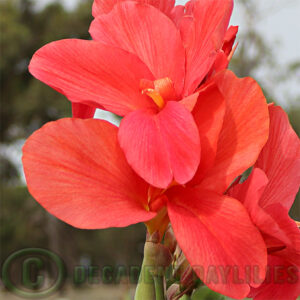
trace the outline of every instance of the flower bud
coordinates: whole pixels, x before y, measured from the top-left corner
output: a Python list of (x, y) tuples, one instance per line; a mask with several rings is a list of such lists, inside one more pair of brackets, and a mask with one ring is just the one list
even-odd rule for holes
[(174, 234), (173, 230), (170, 224), (169, 225), (166, 231), (164, 241), (164, 245), (169, 249), (172, 254), (174, 254), (175, 250), (176, 250), (177, 242), (175, 237)]
[(156, 232), (152, 234), (153, 235), (147, 237), (147, 240), (145, 244), (144, 253), (145, 259), (144, 257), (146, 267), (150, 268), (149, 271), (154, 275), (163, 275), (163, 272), (164, 274), (166, 268), (171, 264), (172, 260), (172, 256), (168, 248), (158, 242), (159, 240), (159, 233)]
[(180, 278), (180, 284), (184, 287), (188, 287), (193, 286), (194, 283), (196, 278), (193, 270), (191, 266), (189, 265), (188, 265), (183, 273)]
[(176, 259), (174, 265), (174, 272), (173, 270), (174, 277), (180, 279), (183, 274), (190, 265), (182, 251), (177, 248), (175, 254), (176, 252)]
[(156, 231), (151, 234), (147, 233), (146, 242), (159, 243), (160, 239), (160, 235), (159, 231)]
[(172, 300), (176, 299), (176, 298), (180, 293), (180, 288), (179, 284), (173, 283), (175, 284), (173, 284), (168, 288), (167, 293), (167, 300)]

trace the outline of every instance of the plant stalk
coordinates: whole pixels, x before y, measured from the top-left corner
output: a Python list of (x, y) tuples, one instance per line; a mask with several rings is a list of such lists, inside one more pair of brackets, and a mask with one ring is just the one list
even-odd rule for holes
[(145, 256), (144, 258), (139, 278), (138, 284), (137, 286), (134, 300), (156, 300), (156, 295), (155, 286), (154, 282), (153, 277), (150, 272), (149, 266), (147, 264), (147, 259)]
[(155, 288), (156, 300), (165, 300), (165, 296), (164, 281), (164, 276), (156, 275), (153, 276)]
[(166, 268), (169, 266), (172, 260), (172, 256), (168, 248), (167, 248), (160, 243), (159, 234), (157, 231), (150, 236), (148, 234), (144, 249), (144, 257), (143, 262), (134, 300), (165, 300), (165, 286), (164, 288), (165, 272)]

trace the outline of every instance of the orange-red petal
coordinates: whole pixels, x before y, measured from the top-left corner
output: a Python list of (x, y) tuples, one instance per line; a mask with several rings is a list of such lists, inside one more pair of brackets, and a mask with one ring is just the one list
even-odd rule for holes
[(234, 179), (254, 164), (261, 150), (267, 141), (269, 132), (269, 116), (267, 103), (262, 91), (258, 84), (251, 78), (238, 79), (230, 70), (224, 70), (214, 77), (219, 89), (226, 101), (226, 110), (222, 128), (219, 137), (215, 161), (213, 166), (207, 173), (200, 185), (204, 188), (224, 193)]
[(131, 1), (127, 1), (115, 6), (109, 14), (99, 16), (91, 23), (90, 32), (93, 39), (103, 43), (121, 48), (138, 56), (148, 67), (157, 80), (166, 77), (170, 78), (174, 84), (177, 95), (181, 94), (183, 88), (185, 72), (185, 55), (180, 34), (174, 23), (165, 15), (155, 7)]
[(193, 179), (190, 183), (191, 185), (195, 185), (200, 183), (206, 173), (213, 165), (215, 160), (217, 149), (217, 145), (219, 137), (220, 132), (222, 128), (224, 116), (226, 108), (225, 100), (223, 96), (215, 83), (212, 83), (202, 88), (199, 92), (198, 100), (194, 108), (192, 113), (199, 131), (200, 138), (201, 144), (201, 157), (200, 164), (196, 173)]
[(27, 141), (23, 149), (23, 164), (28, 188), (33, 197), (49, 212), (58, 218), (78, 228), (93, 229), (112, 227), (121, 227), (140, 222), (148, 221), (153, 218), (156, 214), (146, 210), (148, 185), (136, 175), (127, 163), (117, 140), (117, 127), (105, 121), (92, 119), (62, 119), (58, 121), (49, 123), (33, 134)]
[(233, 0), (200, 0), (193, 2), (191, 15), (182, 18), (180, 25), (181, 27), (181, 33), (186, 52), (187, 59), (186, 64), (186, 78), (185, 82), (184, 95), (189, 95), (197, 88), (209, 71), (215, 60), (217, 51), (221, 49), (223, 40), (225, 36), (233, 7)]
[(265, 269), (267, 262), (267, 251), (263, 240), (259, 232), (252, 223), (246, 210), (238, 200), (225, 196), (193, 188), (193, 189), (175, 187), (168, 192), (168, 212), (173, 229), (178, 243), (192, 267), (203, 282), (212, 289), (227, 296), (239, 299), (246, 297), (249, 292), (249, 284), (256, 286), (260, 285), (253, 277), (248, 280), (249, 275), (247, 269), (248, 268), (253, 272), (255, 268), (259, 278), (264, 279)]
[(181, 104), (170, 100), (160, 112), (141, 110), (136, 111), (129, 114), (121, 121), (119, 133), (119, 140), (122, 148), (129, 163), (136, 172), (149, 183), (156, 187), (163, 188), (167, 188), (173, 180), (180, 184), (185, 184), (193, 177), (197, 169), (200, 159), (200, 143), (198, 130), (191, 113)]
[(74, 118), (80, 118), (84, 119), (93, 118), (95, 113), (96, 108), (94, 108), (94, 107), (79, 103), (72, 103), (72, 114)]
[(269, 183), (260, 201), (260, 205), (263, 207), (275, 203), (279, 203), (289, 210), (293, 203), (296, 195), (299, 189), (300, 181), (300, 142), (299, 138), (289, 123), (288, 117), (281, 107), (277, 106), (269, 106), (270, 118), (270, 135), (267, 143), (260, 154), (255, 166), (262, 169), (266, 174), (269, 180)]
[(74, 103), (79, 103), (95, 107), (103, 108), (119, 115), (124, 115), (129, 112), (140, 108), (155, 107), (154, 103), (148, 100), (147, 96), (141, 94), (139, 88), (141, 79), (155, 80), (153, 76), (145, 64), (138, 58), (134, 55), (120, 49), (97, 42), (74, 39), (68, 39), (50, 43), (38, 50), (34, 55), (30, 63), (29, 68), (30, 72), (38, 79), (65, 95), (68, 99)]
[[(110, 12), (117, 3), (120, 3), (124, 1), (129, 1), (127, 0), (94, 0), (92, 11), (92, 13), (95, 18), (103, 14), (106, 14)], [(137, 2), (141, 2), (139, 3), (151, 5), (162, 11), (164, 13), (168, 15), (170, 15), (175, 3), (175, 0), (134, 0)]]

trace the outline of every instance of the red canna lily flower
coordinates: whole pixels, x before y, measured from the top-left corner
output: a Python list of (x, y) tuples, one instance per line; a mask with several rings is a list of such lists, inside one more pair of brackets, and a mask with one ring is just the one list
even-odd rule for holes
[[(132, 170), (120, 146), (118, 128), (105, 121), (93, 119), (64, 119), (49, 123), (33, 134), (27, 141), (23, 149), (23, 163), (29, 191), (38, 202), (53, 215), (76, 227), (87, 229), (97, 229), (111, 227), (121, 227), (145, 221), (150, 230), (159, 230), (171, 221), (177, 241), (192, 266), (202, 280), (211, 288), (230, 297), (241, 298), (247, 296), (250, 290), (249, 283), (253, 286), (259, 286), (254, 282), (246, 280), (248, 267), (258, 267), (259, 278), (264, 278), (267, 261), (267, 254), (265, 244), (259, 232), (252, 222), (245, 208), (239, 201), (223, 194), (232, 180), (255, 162), (268, 137), (268, 112), (265, 99), (258, 85), (251, 78), (239, 79), (230, 71), (223, 71), (202, 87), (192, 113), (201, 142), (201, 161), (194, 179), (184, 186), (175, 183), (167, 189), (160, 189), (149, 185)], [(170, 101), (162, 113), (168, 114), (179, 103)], [(213, 280), (206, 274), (215, 266), (219, 281)], [(161, 145), (159, 140), (154, 140), (156, 146), (151, 150), (159, 152)], [(172, 136), (172, 143), (183, 143), (179, 136)], [(125, 109), (126, 101), (121, 106), (107, 102), (108, 105)], [(135, 136), (128, 132), (133, 144), (138, 142)], [(82, 81), (78, 89), (84, 86), (85, 77), (78, 73)], [(124, 80), (128, 79), (137, 75), (129, 73)], [(134, 92), (126, 87), (130, 97)], [(109, 66), (110, 60), (101, 60)], [(94, 88), (100, 88), (95, 82)], [(122, 58), (128, 58), (127, 53)], [(181, 158), (174, 156), (174, 160)], [(139, 123), (141, 131), (143, 126)], [(145, 70), (142, 66), (141, 73)], [(123, 51), (118, 52), (123, 55)]]
[(300, 295), (300, 233), (295, 222), (289, 217), (288, 212), (298, 191), (300, 183), (300, 142), (298, 137), (291, 127), (287, 116), (281, 108), (276, 106), (270, 106), (270, 136), (267, 143), (259, 157), (251, 174), (247, 180), (241, 184), (234, 185), (229, 191), (229, 195), (241, 200), (247, 209), (254, 223), (262, 233), (268, 249), (268, 264), (269, 268), (267, 278), (258, 288), (252, 289), (249, 297), (254, 297), (255, 300), (271, 299), (278, 300), (294, 300)]
[[(187, 108), (190, 102), (196, 102), (199, 93), (195, 91), (208, 74), (212, 74), (212, 69), (219, 52), (229, 48), (226, 33), (233, 4), (231, 0), (196, 1), (188, 15), (183, 16), (178, 28), (169, 16), (175, 2), (166, 1), (116, 1), (96, 1), (93, 10), (95, 19), (89, 29), (94, 41), (72, 40), (64, 40), (51, 43), (38, 50), (32, 59), (29, 68), (30, 72), (39, 79), (65, 95), (73, 104), (73, 116), (83, 118), (93, 116), (95, 108), (102, 108), (124, 117), (121, 123), (118, 137), (120, 144), (131, 167), (150, 184), (159, 188), (166, 188), (174, 181), (180, 184), (186, 184), (194, 177), (200, 162), (200, 144), (199, 133), (191, 112)], [(215, 69), (219, 70), (223, 68), (217, 63)]]

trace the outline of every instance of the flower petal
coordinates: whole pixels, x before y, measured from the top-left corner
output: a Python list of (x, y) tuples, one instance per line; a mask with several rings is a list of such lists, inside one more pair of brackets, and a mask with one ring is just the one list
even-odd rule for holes
[(117, 140), (117, 127), (105, 121), (92, 119), (62, 119), (58, 121), (49, 123), (33, 134), (27, 141), (23, 149), (23, 164), (29, 191), (36, 200), (49, 212), (65, 222), (79, 228), (92, 229), (127, 226), (131, 224), (150, 220), (155, 214), (145, 210), (148, 185), (136, 175), (127, 163)]
[(258, 168), (254, 168), (248, 178), (243, 183), (234, 185), (229, 189), (227, 193), (228, 195), (241, 201), (248, 211), (250, 215), (256, 215), (259, 202), (262, 195), (269, 181), (266, 175), (262, 170)]
[(154, 80), (153, 76), (146, 66), (135, 56), (123, 50), (93, 41), (89, 41), (70, 39), (50, 43), (38, 50), (34, 55), (30, 63), (29, 70), (36, 78), (47, 84), (62, 93), (71, 101), (76, 103), (80, 103), (95, 107), (103, 107), (108, 110), (119, 115), (124, 115), (129, 112), (141, 108), (152, 107), (154, 104), (149, 101), (146, 96), (142, 95), (139, 89), (140, 79), (145, 79)]
[(224, 38), (223, 43), (222, 49), (227, 57), (229, 56), (232, 50), (233, 45), (235, 41), (237, 33), (238, 33), (238, 26), (230, 26), (227, 31)]
[(286, 260), (293, 264), (300, 264), (300, 233), (295, 222), (289, 217), (288, 210), (279, 203), (273, 203), (273, 204), (261, 207), (260, 202), (262, 196), (269, 182), (265, 173), (260, 168), (254, 168), (247, 180), (241, 184), (236, 184), (229, 189), (228, 194), (230, 196), (240, 200), (248, 211), (253, 222), (263, 234), (269, 253), (283, 257)]
[(142, 110), (130, 113), (121, 122), (119, 132), (119, 140), (122, 148), (129, 163), (137, 173), (149, 183), (154, 186), (161, 188), (167, 188), (173, 179), (180, 184), (184, 184), (190, 180), (194, 175), (198, 166), (200, 158), (200, 144), (198, 131), (192, 115), (182, 104), (170, 100), (160, 112)]
[(198, 128), (200, 137), (201, 145), (201, 157), (200, 164), (198, 168), (197, 172), (194, 177), (190, 184), (195, 185), (200, 183), (204, 176), (207, 171), (213, 166), (216, 155), (217, 150), (217, 146), (220, 130), (221, 132), (226, 107), (225, 104), (225, 100), (223, 96), (220, 92), (216, 84), (212, 83), (204, 87), (199, 91), (199, 95), (198, 100), (193, 110), (193, 114), (196, 124)]
[(172, 9), (170, 17), (178, 28), (180, 27), (180, 22), (182, 18), (185, 14), (185, 6), (183, 5), (177, 5)]
[[(94, 17), (95, 18), (102, 14), (106, 14), (110, 12), (113, 8), (115, 4), (125, 1), (129, 1), (127, 0), (94, 0), (92, 11), (92, 13)], [(168, 15), (170, 15), (173, 8), (175, 4), (175, 0), (134, 0), (134, 1), (142, 3), (151, 5), (162, 11), (164, 13)]]
[(185, 55), (184, 50), (179, 32), (174, 23), (164, 14), (152, 6), (144, 5), (132, 1), (128, 1), (115, 6), (113, 10), (107, 15), (101, 15), (93, 21), (90, 28), (90, 32), (93, 39), (104, 43), (118, 47), (135, 54), (146, 64), (156, 79), (168, 77), (173, 81), (178, 97), (181, 93), (183, 88), (185, 71)]
[(257, 161), (255, 166), (264, 170), (269, 180), (269, 183), (260, 201), (260, 205), (263, 207), (275, 203), (280, 203), (289, 210), (293, 203), (296, 195), (299, 189), (300, 181), (300, 141), (297, 135), (294, 131), (289, 122), (288, 117), (281, 107), (275, 106), (269, 106), (270, 118), (270, 135), (267, 143), (263, 149)]
[[(288, 214), (283, 207), (277, 207), (273, 209), (262, 208), (259, 204), (262, 196), (269, 182), (265, 173), (260, 168), (254, 168), (247, 180), (240, 184), (236, 184), (229, 189), (228, 195), (241, 201), (247, 210), (253, 222), (264, 235), (268, 235), (266, 242), (268, 248), (279, 247), (293, 243), (293, 239), (289, 239), (289, 231), (291, 228)], [(281, 214), (278, 216), (277, 210)], [(292, 225), (296, 226), (294, 221)]]
[(95, 113), (96, 108), (84, 104), (78, 103), (72, 103), (72, 114), (74, 118), (79, 118), (84, 119), (93, 118)]
[(268, 299), (279, 300), (296, 300), (300, 293), (300, 286), (299, 281), (300, 275), (300, 271), (299, 267), (290, 264), (284, 260), (276, 256), (268, 255), (268, 268), (269, 268), (267, 277), (265, 281), (262, 285), (257, 288), (252, 288), (249, 296), (255, 300), (264, 300)]
[(267, 254), (264, 242), (259, 232), (252, 223), (247, 212), (243, 206), (238, 200), (225, 196), (202, 190), (175, 187), (168, 192), (168, 212), (173, 229), (178, 243), (192, 267), (203, 282), (212, 289), (227, 296), (239, 299), (246, 297), (249, 291), (249, 284), (256, 286), (258, 285), (254, 278), (249, 278), (249, 271), (253, 272), (256, 269), (260, 278), (264, 279), (265, 269), (267, 262)]
[(231, 71), (225, 70), (216, 75), (215, 80), (226, 101), (226, 110), (222, 129), (219, 137), (216, 157), (214, 165), (207, 173), (201, 184), (203, 188), (209, 189), (223, 193), (237, 176), (241, 174), (254, 164), (261, 150), (267, 141), (269, 129), (269, 120), (267, 102), (258, 84), (251, 78), (238, 79)]
[(186, 97), (179, 101), (179, 103), (180, 103), (187, 109), (191, 112), (192, 112), (198, 100), (199, 94), (199, 92), (197, 92), (195, 93), (190, 95)]
[(186, 50), (187, 61), (186, 64), (186, 76), (184, 92), (185, 95), (189, 95), (197, 88), (211, 68), (216, 56), (216, 51), (222, 49), (222, 43), (226, 33), (233, 7), (233, 0), (201, 0), (193, 2), (192, 15), (183, 18), (181, 22), (181, 31), (182, 37)]
[(217, 73), (228, 68), (229, 63), (228, 58), (223, 51), (224, 50), (220, 50), (216, 55), (215, 60), (209, 72), (206, 77), (206, 80), (210, 79)]
[(122, 0), (94, 0), (92, 8), (92, 14), (95, 19), (98, 15), (109, 13), (117, 2), (124, 1)]
[[(289, 214), (287, 209), (278, 203), (275, 203), (268, 206), (264, 209), (266, 213), (270, 215), (276, 223), (281, 230), (275, 234), (271, 235), (271, 236), (276, 238), (284, 244), (285, 248), (283, 249), (270, 249), (271, 254), (279, 256), (290, 262), (292, 264), (297, 264), (300, 268), (300, 234), (299, 229), (296, 224), (294, 220), (290, 218)], [(272, 238), (267, 241), (272, 242)]]
[(214, 62), (212, 67), (207, 76), (207, 79), (209, 79), (214, 75), (219, 72), (228, 68), (229, 63), (236, 49), (237, 45), (233, 48), (232, 49), (235, 40), (238, 29), (238, 26), (232, 26), (227, 30), (223, 43), (222, 50), (217, 51), (217, 54)]

